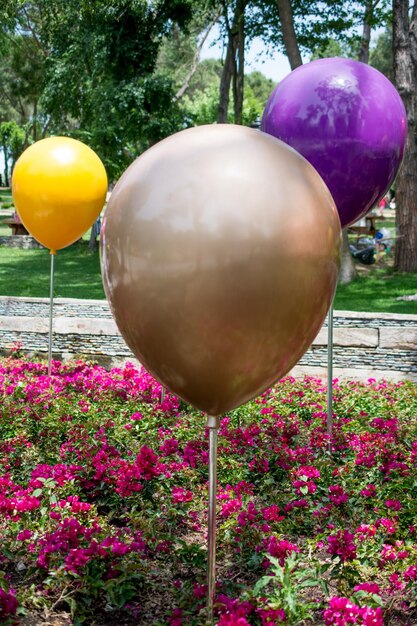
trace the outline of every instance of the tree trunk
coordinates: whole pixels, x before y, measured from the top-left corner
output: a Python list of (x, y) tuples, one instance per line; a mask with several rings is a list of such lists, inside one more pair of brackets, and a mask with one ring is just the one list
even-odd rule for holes
[(90, 236), (88, 248), (91, 253), (95, 252), (97, 250), (99, 246), (97, 238), (97, 235), (94, 228), (92, 228), (90, 234)]
[(233, 70), (233, 39), (229, 36), (227, 51), (220, 82), (220, 89), (218, 110), (217, 123), (227, 123), (227, 117), (230, 94), (230, 87)]
[(345, 227), (342, 231), (341, 263), (340, 273), (339, 278), (339, 282), (344, 285), (349, 283), (356, 278), (357, 273), (349, 247), (349, 243), (347, 230)]
[(234, 40), (233, 31), (230, 27), (227, 14), (227, 3), (224, 7), (224, 15), (228, 36), (228, 40), (225, 60), (220, 81), (220, 87), (217, 123), (227, 123), (227, 118), (230, 95), (230, 86), (233, 74), (234, 54)]
[(34, 103), (33, 116), (33, 141), (36, 142), (37, 140), (37, 99)]
[(243, 101), (244, 49), (244, 13), (246, 0), (236, 0), (232, 26), (230, 27), (227, 15), (227, 2), (224, 8), (226, 28), (228, 33), (228, 42), (225, 62), (223, 68), (220, 84), (220, 92), (217, 123), (227, 123), (227, 117), (230, 95), (230, 85), (233, 79), (234, 119), (236, 123), (242, 123), (236, 120), (242, 119)]
[(177, 91), (173, 99), (174, 101), (178, 101), (184, 94), (190, 86), (190, 82), (198, 67), (200, 61), (201, 51), (212, 29), (218, 20), (219, 18), (219, 13), (217, 12), (205, 30), (200, 42), (198, 45), (193, 58), (190, 69), (185, 78), (182, 85)]
[[(351, 282), (356, 278), (357, 274), (355, 266), (349, 247), (349, 243), (347, 229), (343, 229), (342, 234), (342, 244), (341, 267), (339, 280), (341, 284), (347, 284)], [(358, 60), (364, 63), (368, 63), (369, 59), (369, 52), (371, 33), (371, 22), (374, 9), (378, 3), (373, 0), (367, 0), (365, 10), (360, 49), (359, 48)]]
[[(356, 277), (357, 273), (353, 259), (349, 247), (349, 243), (347, 229), (343, 229), (342, 234), (342, 243), (341, 266), (339, 281), (342, 284), (347, 284), (353, 281)], [(367, 0), (365, 10), (363, 26), (360, 49), (359, 48), (358, 60), (364, 63), (368, 63), (369, 59), (369, 52), (371, 32), (371, 22), (373, 10), (376, 5), (374, 4), (374, 0)]]
[(359, 48), (358, 61), (368, 64), (369, 60), (369, 52), (371, 33), (371, 22), (373, 14), (374, 9), (378, 3), (378, 0), (374, 6), (374, 0), (367, 0), (365, 8), (365, 12), (363, 26), (360, 49)]
[(295, 33), (293, 15), (292, 13), (291, 0), (276, 0), (279, 16), (281, 23), (282, 32), (285, 50), (290, 63), (291, 71), (302, 65), (302, 60)]
[(5, 187), (9, 187), (8, 164), (8, 162), (9, 156), (7, 150), (5, 146), (3, 146), (4, 162), (4, 175)]
[(246, 0), (237, 0), (235, 21), (236, 21), (237, 30), (235, 42), (236, 44), (234, 51), (234, 64), (233, 86), (234, 108), (234, 120), (235, 124), (242, 124), (243, 120), (243, 107), (244, 85), (244, 56), (245, 34), (244, 28), (245, 24), (244, 20), (244, 16)]
[(417, 9), (415, 4), (410, 21), (408, 0), (393, 0), (393, 45), (394, 67), (394, 80), (405, 106), (408, 122), (407, 140), (403, 163), (396, 180), (396, 223), (398, 236), (395, 253), (395, 265), (398, 270), (406, 272), (412, 272), (417, 270), (417, 158), (415, 134), (416, 130), (415, 125), (416, 78), (417, 66)]

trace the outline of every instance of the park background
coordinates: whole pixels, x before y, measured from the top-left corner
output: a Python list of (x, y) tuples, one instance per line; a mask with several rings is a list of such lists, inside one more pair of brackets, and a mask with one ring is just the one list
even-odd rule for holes
[[(127, 2), (6, 2), (1, 10), (0, 33), (0, 154), (3, 186), (8, 187), (17, 156), (32, 142), (52, 134), (68, 135), (85, 142), (95, 150), (105, 163), (111, 188), (128, 165), (147, 148), (164, 137), (188, 126), (219, 122), (231, 122), (259, 127), (265, 103), (275, 85), (293, 68), (312, 59), (330, 56), (346, 56), (370, 63), (394, 82), (405, 102), (409, 120), (409, 135), (403, 169), (390, 194), (395, 195), (396, 209), (386, 211), (384, 219), (377, 222), (378, 229), (388, 229), (391, 237), (386, 247), (376, 250), (376, 265), (369, 266), (353, 261), (348, 244), (357, 245), (357, 235), (344, 233), (343, 263), (336, 305), (338, 309), (417, 313), (416, 301), (396, 299), (417, 293), (414, 273), (417, 268), (417, 179), (414, 114), (416, 69), (414, 56), (415, 10), (408, 9), (408, 3), (383, 0), (351, 1), (223, 1), (207, 0), (143, 3)], [(47, 296), (48, 282), (47, 255), (38, 250), (17, 250), (0, 246), (0, 295)], [(90, 255), (84, 247), (75, 245), (58, 256), (56, 297), (103, 298), (96, 241), (90, 240)], [(11, 195), (6, 188), (0, 193), (3, 221), (12, 215)], [(11, 230), (3, 223), (0, 227), (0, 236), (7, 236)], [(375, 232), (369, 231), (364, 246), (371, 245)]]
[[(112, 187), (126, 167), (149, 146), (180, 129), (199, 124), (232, 122), (257, 127), (268, 95), (287, 70), (315, 58), (340, 55), (370, 63), (395, 82), (408, 112), (409, 132), (403, 171), (394, 184), (395, 208), (385, 211), (378, 225), (394, 231), (394, 244), (378, 252), (375, 265), (353, 262), (348, 246), (357, 236), (345, 233), (343, 274), (334, 305), (340, 310), (416, 313), (416, 300), (396, 300), (417, 292), (417, 184), (415, 134), (417, 7), (406, 1), (272, 0), (89, 0), (0, 0), (0, 143), (3, 161), (0, 216), (14, 215), (9, 183), (15, 161), (28, 145), (48, 135), (65, 134), (89, 144), (105, 162)], [(17, 344), (11, 357), (0, 360), (1, 415), (0, 420), (0, 623), (5, 624), (60, 626), (69, 624), (195, 626), (205, 623), (207, 440), (202, 415), (168, 393), (161, 403), (161, 385), (130, 365), (108, 371), (89, 361), (54, 362), (51, 378), (42, 359), (29, 360)], [(412, 382), (334, 382), (334, 453), (329, 456), (326, 429), (326, 386), (317, 378), (286, 379), (262, 396), (223, 417), (219, 440), (219, 580), (216, 619), (220, 626), (316, 625), (405, 626), (416, 623), (417, 567), (415, 469), (417, 456), (416, 389)], [(58, 253), (54, 296), (103, 299), (97, 240), (87, 232), (83, 240)], [(0, 245), (0, 296), (47, 297), (49, 284), (49, 251), (38, 248), (14, 248)], [(0, 225), (0, 237), (10, 237), (10, 227)], [(361, 340), (372, 335), (366, 327)]]

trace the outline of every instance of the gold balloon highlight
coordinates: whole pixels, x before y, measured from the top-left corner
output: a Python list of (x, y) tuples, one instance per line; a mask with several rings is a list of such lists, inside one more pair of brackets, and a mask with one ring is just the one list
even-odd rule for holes
[(38, 141), (30, 146), (20, 157), (15, 166), (12, 179), (12, 190), (15, 207), (24, 225), (30, 234), (53, 253), (72, 244), (84, 234), (97, 218), (104, 204), (107, 191), (107, 177), (104, 166), (94, 151), (80, 141), (65, 137), (52, 137)]
[(324, 320), (335, 290), (339, 266), (340, 223), (334, 202), (322, 179), (306, 160), (287, 145), (264, 133), (240, 126), (216, 125), (187, 129), (153, 146), (131, 165), (115, 187), (108, 205), (102, 231), (102, 269), (104, 286), (116, 322), (127, 344), (145, 367), (168, 389), (196, 407), (214, 416), (233, 409), (259, 394), (289, 371), (311, 344)]

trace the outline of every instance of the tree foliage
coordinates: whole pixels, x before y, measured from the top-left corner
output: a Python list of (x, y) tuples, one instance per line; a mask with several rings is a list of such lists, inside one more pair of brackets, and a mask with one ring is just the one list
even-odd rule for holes
[(393, 61), (392, 38), (392, 29), (389, 25), (386, 30), (377, 37), (376, 42), (370, 53), (370, 64), (381, 72), (393, 82), (394, 81), (393, 70)]
[(25, 144), (26, 138), (25, 130), (14, 121), (10, 121), (8, 122), (4, 121), (0, 123), (0, 146), (3, 152), (5, 164), (4, 171), (4, 177), (5, 185), (9, 186), (9, 176), (8, 163), (11, 159), (11, 171), (13, 171), (14, 165), (17, 159), (23, 150)]
[(41, 52), (45, 83), (39, 103), (49, 120), (49, 130), (54, 133), (61, 132), (87, 141), (102, 157), (112, 178), (118, 176), (128, 163), (142, 150), (180, 127), (182, 119), (173, 99), (173, 81), (154, 72), (161, 40), (177, 25), (183, 29), (191, 18), (192, 0), (159, 0), (152, 2), (133, 0), (113, 0), (104, 3), (99, 0), (37, 0), (33, 2), (15, 2), (10, 5), (8, 26), (15, 33), (28, 33)]
[(30, 34), (19, 34), (8, 37), (8, 46), (3, 48), (3, 52), (0, 56), (0, 81), (2, 85), (0, 92), (0, 120), (15, 120), (26, 129), (26, 138), (35, 141), (42, 133), (45, 123), (42, 114), (39, 110), (39, 102), (44, 83), (44, 70), (43, 57), (35, 40)]

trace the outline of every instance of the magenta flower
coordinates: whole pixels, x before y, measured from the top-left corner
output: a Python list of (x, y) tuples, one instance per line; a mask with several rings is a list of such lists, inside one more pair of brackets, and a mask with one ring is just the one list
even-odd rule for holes
[(281, 622), (286, 622), (286, 615), (284, 609), (258, 609), (258, 614), (261, 618), (262, 626), (271, 626)]
[(250, 624), (246, 619), (245, 617), (241, 617), (231, 614), (226, 614), (221, 616), (219, 621), (218, 622), (218, 626), (250, 626)]
[(383, 616), (381, 608), (360, 607), (353, 603), (348, 598), (342, 597), (334, 597), (330, 599), (329, 606), (324, 612), (324, 620), (326, 626), (346, 626), (350, 624), (358, 624), (358, 626), (383, 626)]
[(381, 591), (379, 585), (375, 583), (371, 583), (365, 582), (359, 584), (354, 587), (354, 591), (364, 591), (371, 594), (375, 594), (380, 595)]
[(328, 545), (327, 552), (334, 556), (339, 556), (342, 562), (345, 562), (356, 558), (356, 546), (354, 542), (354, 535), (346, 530), (340, 530), (336, 534), (327, 536)]
[(17, 610), (18, 606), (18, 602), (15, 595), (15, 591), (11, 586), (8, 591), (0, 588), (0, 621), (5, 621), (10, 618), (16, 615)]
[(368, 486), (362, 490), (361, 490), (360, 494), (364, 497), (371, 498), (371, 497), (375, 497), (376, 493), (376, 490), (374, 485), (370, 484)]
[(391, 509), (395, 511), (399, 511), (402, 507), (400, 501), (396, 500), (387, 500), (385, 503), (387, 507), (387, 508)]
[[(286, 557), (293, 552), (298, 553), (300, 549), (296, 545), (286, 540), (278, 540), (276, 536), (272, 535), (271, 537), (264, 539), (263, 544), (268, 554), (278, 559), (282, 567), (285, 561)], [(268, 559), (264, 565), (269, 565)]]
[(193, 500), (193, 495), (191, 491), (190, 490), (186, 490), (182, 487), (173, 487), (172, 490), (172, 499), (174, 503), (184, 502), (188, 502)]
[(340, 485), (329, 485), (329, 500), (336, 506), (340, 506), (348, 501), (348, 495), (343, 489)]

